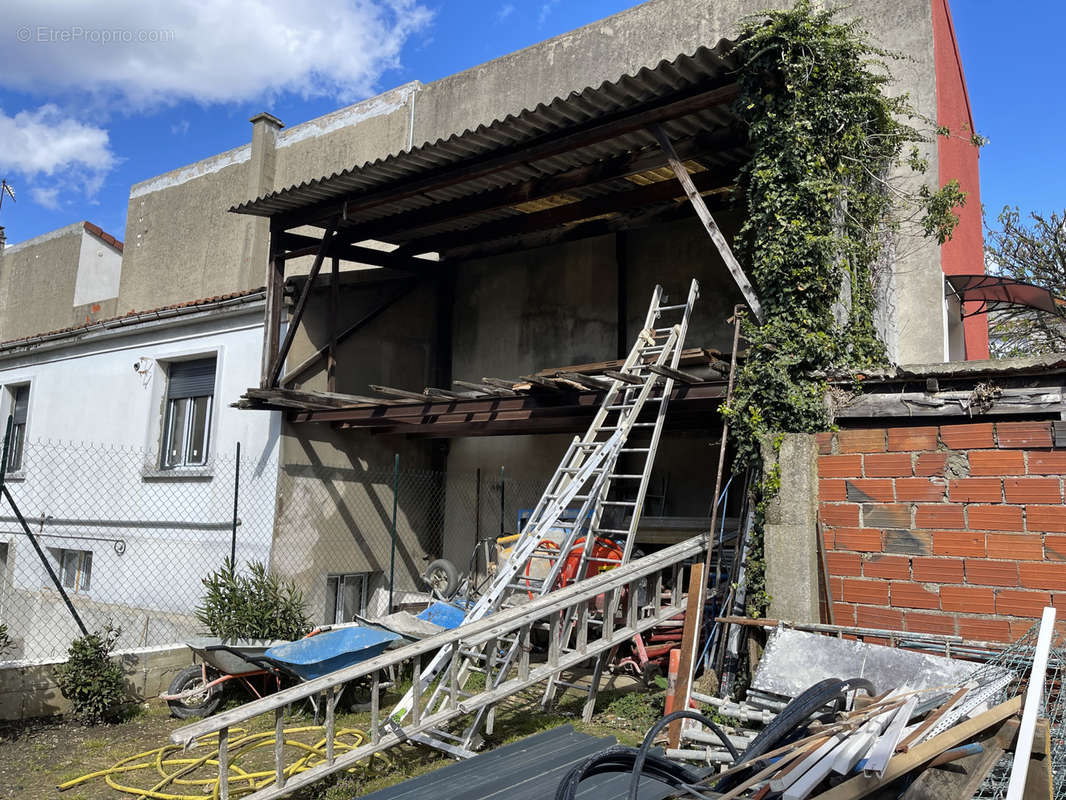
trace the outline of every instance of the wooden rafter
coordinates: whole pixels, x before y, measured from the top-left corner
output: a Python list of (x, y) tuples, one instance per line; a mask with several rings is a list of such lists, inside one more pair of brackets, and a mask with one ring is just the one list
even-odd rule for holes
[(697, 214), (715, 245), (723, 261), (733, 277), (756, 319), (761, 323), (763, 318), (761, 305), (755, 292), (700, 194), (696, 179), (690, 175), (678, 156), (668, 136), (658, 124), (653, 124), (650, 129), (659, 142), (670, 166)]
[(315, 224), (338, 214), (349, 219), (366, 210), (418, 195), (429, 194), (462, 183), (485, 177), (497, 172), (548, 158), (647, 128), (651, 124), (664, 122), (730, 102), (737, 96), (738, 86), (734, 82), (709, 88), (705, 86), (682, 94), (654, 100), (636, 107), (602, 115), (564, 130), (543, 135), (532, 140), (513, 144), (467, 159), (460, 163), (437, 168), (377, 190), (370, 190), (347, 200), (328, 200), (277, 217), (285, 230), (307, 224)]

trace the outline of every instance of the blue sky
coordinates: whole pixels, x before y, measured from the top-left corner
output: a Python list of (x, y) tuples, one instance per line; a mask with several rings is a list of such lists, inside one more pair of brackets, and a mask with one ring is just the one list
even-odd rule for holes
[[(633, 6), (628, 0), (323, 0), (311, 6), (256, 0), (118, 0), (96, 7), (57, 0), (7, 0), (0, 50), (0, 174), (16, 187), (18, 202), (4, 201), (0, 217), (11, 243), (87, 218), (122, 239), (130, 185), (249, 141), (249, 116), (266, 109), (291, 125), (410, 80), (431, 81)], [(993, 0), (954, 0), (952, 7), (977, 128), (991, 140), (981, 157), (982, 199), (990, 213), (1009, 203), (1030, 211), (1066, 208), (1066, 158), (1062, 145), (1066, 116), (1055, 37), (1066, 27), (1066, 5), (1054, 0), (1029, 0), (1011, 5), (1009, 15)]]

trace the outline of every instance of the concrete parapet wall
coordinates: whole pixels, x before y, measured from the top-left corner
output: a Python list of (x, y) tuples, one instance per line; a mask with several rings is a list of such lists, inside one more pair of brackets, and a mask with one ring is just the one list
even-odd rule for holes
[[(21, 661), (0, 663), (0, 722), (10, 722), (69, 713), (70, 705), (60, 692), (55, 679), (55, 669), (62, 661), (33, 662)], [(119, 651), (114, 655), (122, 667), (129, 697), (136, 702), (153, 699), (166, 690), (177, 673), (194, 661), (191, 651), (183, 645), (166, 645), (158, 647)]]

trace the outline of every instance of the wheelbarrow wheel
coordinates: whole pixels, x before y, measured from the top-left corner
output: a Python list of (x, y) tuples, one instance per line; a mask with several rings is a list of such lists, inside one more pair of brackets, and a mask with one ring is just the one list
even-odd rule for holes
[(450, 600), (458, 589), (460, 579), (457, 567), (449, 560), (442, 558), (431, 562), (427, 567), (423, 578), (434, 596), (442, 600)]
[[(210, 716), (217, 710), (222, 701), (223, 689), (222, 685), (216, 685), (179, 700), (167, 700), (171, 715), (179, 719), (186, 719)], [(168, 694), (175, 695), (191, 692), (205, 686), (203, 668), (199, 665), (190, 665), (177, 674), (170, 685)], [(208, 681), (213, 680), (215, 676), (208, 670)]]

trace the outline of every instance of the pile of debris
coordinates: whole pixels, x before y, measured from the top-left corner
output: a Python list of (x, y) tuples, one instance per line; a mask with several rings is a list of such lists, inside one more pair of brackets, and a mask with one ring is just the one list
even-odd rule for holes
[[(837, 638), (780, 627), (772, 632), (743, 702), (692, 692), (692, 699), (713, 709), (717, 723), (691, 710), (670, 715), (649, 732), (643, 747), (628, 754), (613, 752), (602, 768), (632, 773), (631, 798), (642, 784), (668, 783), (680, 796), (711, 798), (759, 798), (850, 800), (870, 796), (923, 800), (976, 797), (1015, 800), (1060, 800), (1066, 796), (1066, 703), (1060, 682), (1066, 663), (1066, 641), (1054, 631), (1054, 609), (1048, 608), (1040, 625), (1016, 643), (993, 652), (981, 663), (845, 638)], [(655, 738), (673, 716), (681, 726), (681, 746), (665, 750), (665, 759), (648, 761)], [(556, 797), (577, 796), (572, 775)], [(702, 762), (702, 769), (677, 764), (684, 760)], [(697, 718), (700, 726), (680, 717)]]

